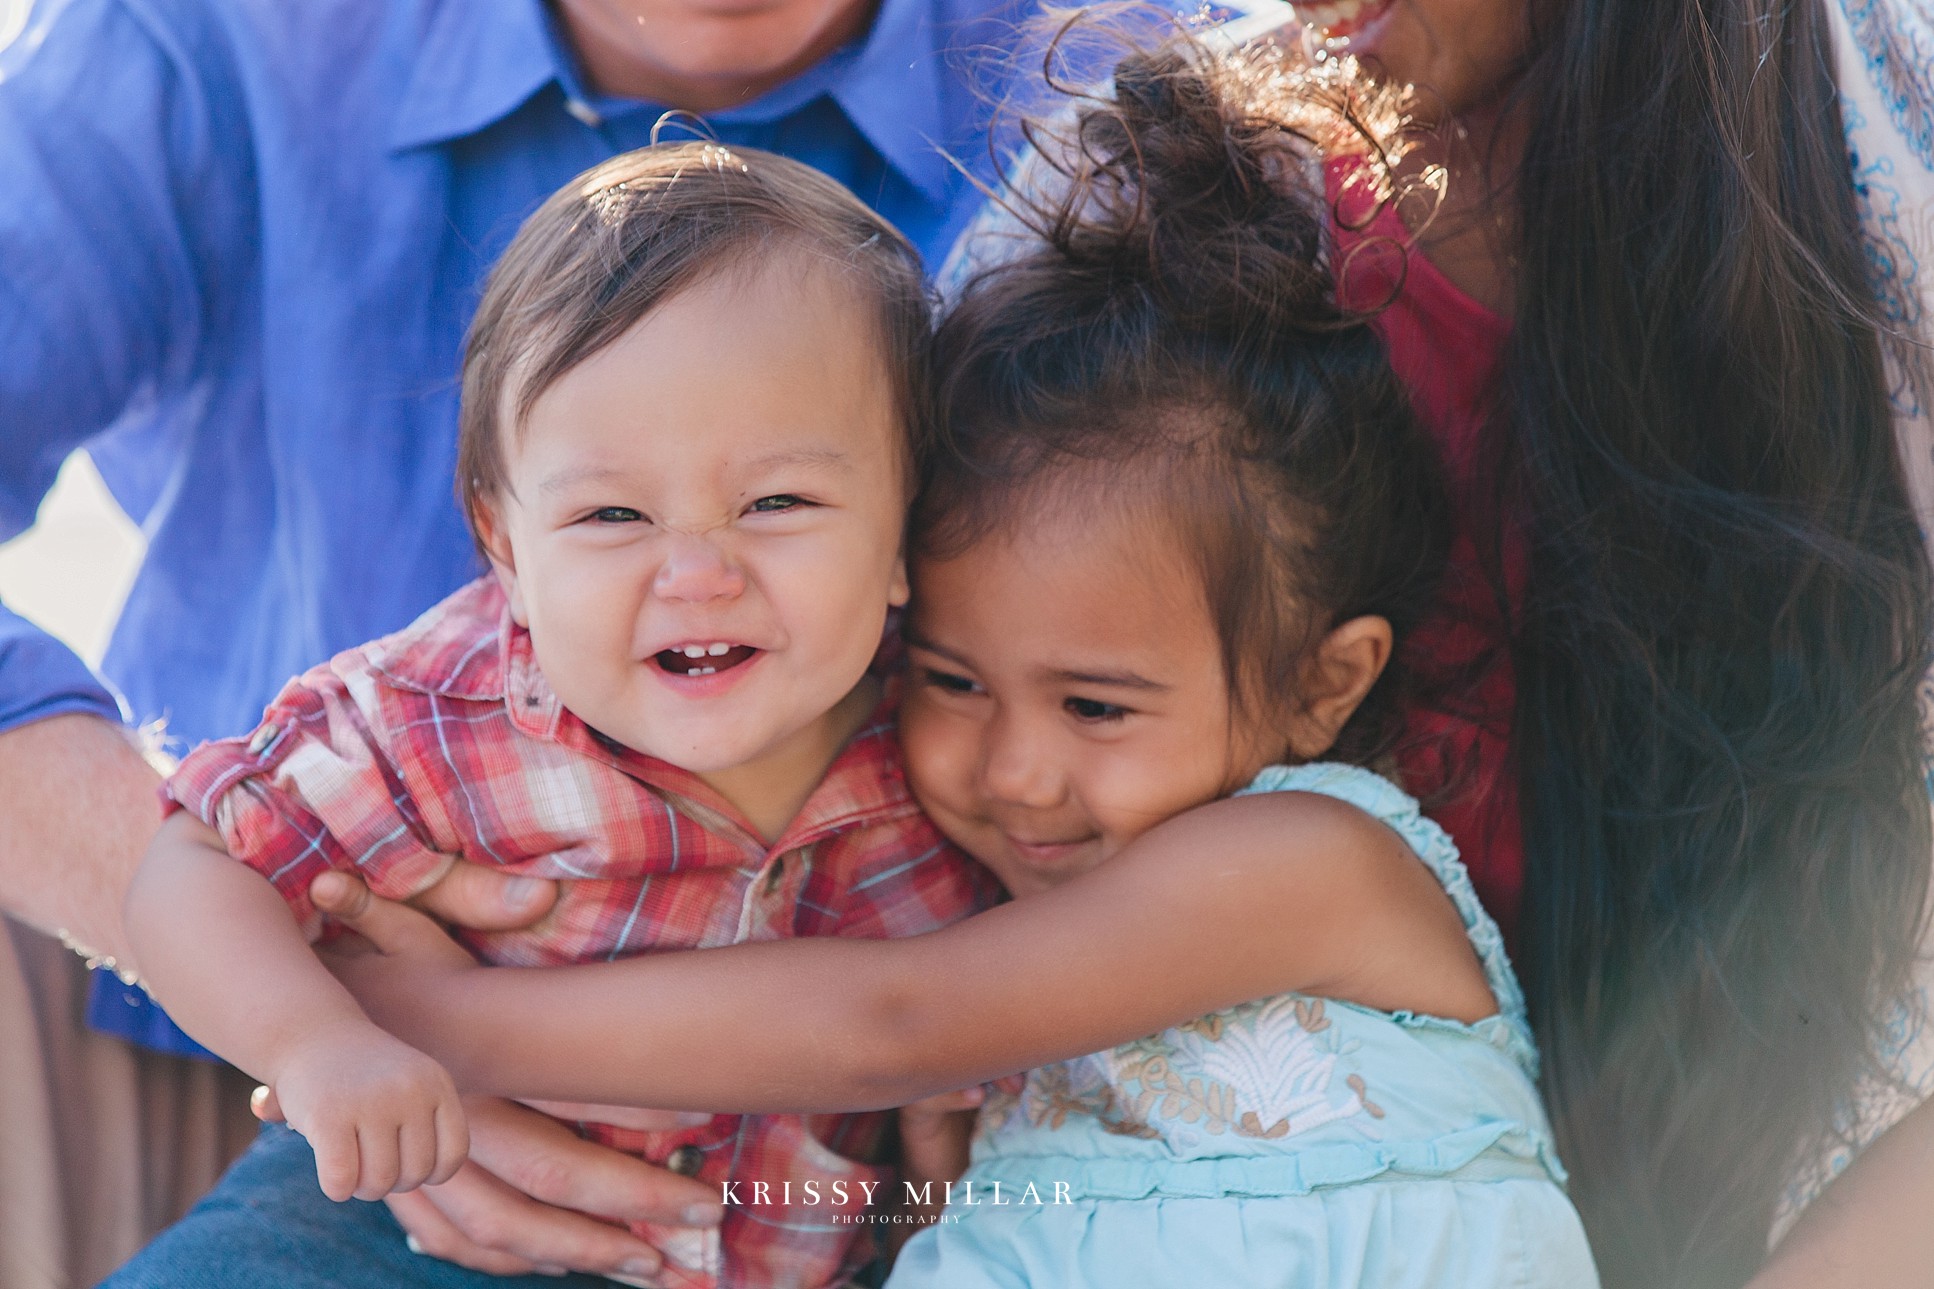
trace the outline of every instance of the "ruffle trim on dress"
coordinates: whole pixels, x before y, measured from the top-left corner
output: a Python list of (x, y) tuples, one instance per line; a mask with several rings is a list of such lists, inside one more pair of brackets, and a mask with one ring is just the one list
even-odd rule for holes
[(1358, 807), (1396, 831), (1434, 874), (1453, 902), (1499, 1006), (1499, 1015), (1472, 1024), (1410, 1012), (1378, 1013), (1410, 1027), (1446, 1028), (1452, 1032), (1473, 1033), (1500, 1044), (1535, 1080), (1540, 1059), (1528, 1022), (1523, 992), (1509, 961), (1500, 929), (1483, 907), (1453, 841), (1436, 822), (1423, 816), (1416, 800), (1386, 778), (1362, 767), (1334, 762), (1311, 762), (1299, 766), (1268, 766), (1235, 795), (1285, 791), (1305, 791), (1333, 797)]
[[(992, 1182), (1001, 1184), (1000, 1198), (1010, 1205), (1019, 1202), (1030, 1184), (1044, 1204), (1053, 1201), (1055, 1183), (1064, 1183), (1072, 1201), (1295, 1196), (1377, 1180), (1484, 1181), (1527, 1179), (1565, 1184), (1566, 1174), (1548, 1143), (1516, 1122), (1502, 1121), (1477, 1125), (1425, 1141), (1322, 1145), (1280, 1155), (1152, 1161), (1128, 1158), (1014, 1154), (982, 1155), (961, 1180), (974, 1182), (976, 1205), (993, 1205)], [(959, 1182), (952, 1193), (957, 1203), (965, 1198)]]

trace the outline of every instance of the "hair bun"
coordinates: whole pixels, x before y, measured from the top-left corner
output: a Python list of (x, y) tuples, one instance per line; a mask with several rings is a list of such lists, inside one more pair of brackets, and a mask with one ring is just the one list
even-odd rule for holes
[(1400, 120), (1398, 96), (1359, 79), (1352, 60), (1312, 61), (1270, 43), (1233, 48), (1186, 35), (1153, 49), (1133, 50), (1116, 65), (1111, 95), (1080, 95), (1072, 113), (1031, 126), (1029, 136), (1060, 180), (1046, 185), (1047, 197), (1021, 198), (1019, 216), (1073, 266), (1091, 270), (1110, 292), (1147, 292), (1176, 324), (1209, 331), (1256, 330), (1279, 334), (1331, 329), (1342, 322), (1329, 263), (1329, 209), (1324, 187), (1323, 160), (1344, 151), (1366, 156), (1382, 176)]

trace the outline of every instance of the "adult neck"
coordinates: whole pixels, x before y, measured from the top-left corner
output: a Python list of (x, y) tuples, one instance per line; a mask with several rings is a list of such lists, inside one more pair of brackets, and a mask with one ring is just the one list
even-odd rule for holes
[(645, 101), (695, 112), (718, 111), (751, 101), (804, 72), (868, 29), (881, 0), (854, 0), (814, 13), (811, 5), (803, 16), (790, 19), (785, 11), (800, 8), (787, 0), (772, 0), (763, 9), (703, 8), (691, 4), (671, 13), (643, 13), (623, 0), (550, 0), (590, 87), (601, 95)]
[(1519, 241), (1516, 180), (1530, 123), (1521, 103), (1501, 98), (1467, 110), (1422, 131), (1399, 165), (1399, 177), (1417, 177), (1430, 167), (1441, 165), (1448, 179), (1442, 203), (1419, 236), (1419, 246), (1430, 261), (1452, 284), (1492, 311), (1508, 318), (1514, 313)]

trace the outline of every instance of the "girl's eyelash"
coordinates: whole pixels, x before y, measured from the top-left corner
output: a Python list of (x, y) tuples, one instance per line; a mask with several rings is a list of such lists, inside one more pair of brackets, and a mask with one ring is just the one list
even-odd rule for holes
[(1114, 722), (1122, 720), (1128, 713), (1128, 709), (1117, 705), (1086, 698), (1072, 697), (1065, 700), (1064, 706), (1070, 714), (1085, 722)]
[(978, 687), (973, 681), (959, 675), (930, 668), (920, 668), (920, 676), (923, 683), (950, 693), (969, 694), (976, 692)]

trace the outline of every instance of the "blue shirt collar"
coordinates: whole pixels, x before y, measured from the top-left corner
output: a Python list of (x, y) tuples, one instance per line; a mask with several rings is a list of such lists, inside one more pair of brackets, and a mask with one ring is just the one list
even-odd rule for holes
[(853, 50), (852, 61), (831, 91), (832, 97), (889, 164), (933, 202), (945, 201), (952, 186), (952, 167), (940, 151), (959, 130), (949, 111), (948, 96), (965, 92), (943, 81), (941, 59), (948, 56), (937, 19), (943, 7), (920, 0), (883, 0), (868, 37)]
[[(434, 5), (390, 137), (391, 148), (401, 150), (444, 143), (481, 131), (519, 108), (544, 86), (557, 83), (568, 101), (589, 109), (593, 120), (651, 106), (589, 96), (542, 0), (521, 0), (487, 7), (465, 0)], [(869, 34), (758, 99), (712, 116), (721, 121), (771, 121), (790, 115), (822, 95), (830, 97), (890, 165), (931, 200), (945, 201), (951, 187), (951, 167), (938, 148), (951, 135), (948, 96), (961, 92), (943, 84), (941, 33), (933, 0), (883, 0)]]
[(398, 151), (450, 142), (482, 130), (516, 110), (536, 92), (559, 77), (548, 29), (548, 18), (541, 0), (517, 0), (485, 6), (470, 0), (434, 4), (389, 138), (391, 148)]

